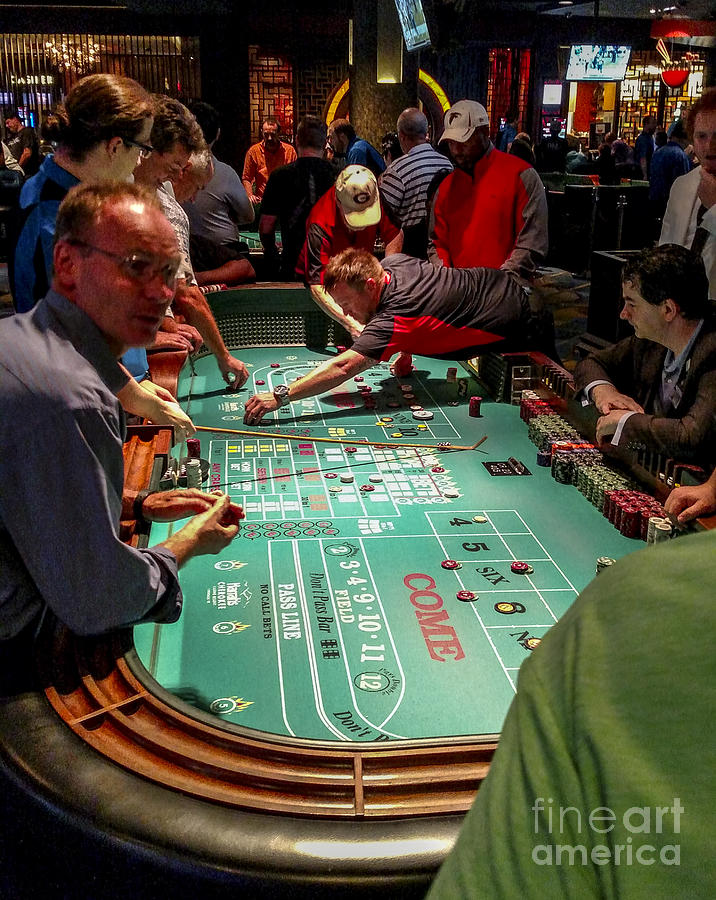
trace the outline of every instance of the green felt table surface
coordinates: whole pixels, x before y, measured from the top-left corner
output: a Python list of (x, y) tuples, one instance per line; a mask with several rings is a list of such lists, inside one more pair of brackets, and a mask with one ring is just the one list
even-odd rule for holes
[[(574, 487), (554, 482), (549, 469), (536, 466), (536, 450), (516, 407), (483, 399), (481, 418), (469, 417), (468, 397), (486, 392), (470, 375), (465, 396), (458, 398), (459, 384), (445, 380), (449, 363), (416, 357), (413, 376), (397, 380), (384, 364), (364, 373), (377, 407), (367, 411), (353, 380), (327, 395), (294, 403), (270, 416), (260, 428), (268, 437), (201, 434), (202, 455), (209, 463), (208, 485), (227, 491), (247, 512), (238, 537), (222, 554), (193, 559), (179, 574), (185, 600), (182, 617), (173, 625), (135, 627), (135, 642), (141, 661), (164, 688), (226, 722), (279, 735), (342, 742), (498, 734), (515, 689), (520, 664), (593, 576), (598, 556), (620, 557), (643, 544), (623, 536)], [(242, 429), (243, 403), (253, 393), (295, 379), (326, 358), (326, 354), (293, 347), (241, 351), (251, 373), (246, 389), (231, 395), (222, 383), (213, 357), (202, 357), (181, 375), (179, 397), (197, 425)], [(495, 476), (483, 465), (512, 458), (523, 462), (530, 474)], [(449, 451), (405, 447), (408, 442), (470, 444), (488, 436), (477, 450)], [(355, 440), (354, 454), (339, 443), (312, 443), (313, 436)], [(421, 423), (414, 420), (410, 404), (432, 411), (434, 419)], [(527, 576), (512, 573), (511, 562), (527, 561), (535, 571)], [(361, 446), (365, 439), (395, 441), (394, 448)], [(167, 536), (165, 526), (153, 530), (151, 544)], [(471, 603), (456, 598), (463, 589), (478, 595)], [(458, 561), (460, 569), (443, 569), (444, 560)], [(410, 386), (414, 398), (405, 398), (401, 384)], [(300, 437), (291, 441), (273, 432)]]

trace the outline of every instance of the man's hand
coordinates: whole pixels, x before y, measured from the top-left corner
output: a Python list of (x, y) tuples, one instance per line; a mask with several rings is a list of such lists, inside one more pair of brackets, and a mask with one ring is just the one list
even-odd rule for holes
[(222, 374), (224, 381), (229, 385), (230, 389), (235, 391), (241, 388), (248, 378), (249, 374), (245, 364), (239, 360), (227, 354), (227, 356), (220, 359), (217, 356), (217, 363)]
[(145, 379), (139, 385), (141, 389), (151, 396), (151, 408), (143, 415), (153, 423), (159, 425), (170, 425), (174, 430), (174, 443), (181, 443), (196, 433), (196, 429), (191, 419), (181, 408), (173, 396), (168, 390)]
[(709, 210), (716, 202), (716, 176), (708, 172), (702, 166), (700, 181), (697, 193), (698, 198), (705, 207)]
[(197, 329), (189, 324), (176, 322), (176, 333), (182, 336), (191, 343), (191, 351), (195, 352), (200, 349), (203, 344), (203, 340), (201, 335)]
[(186, 342), (187, 348), (190, 352), (198, 350), (205, 341), (193, 325), (189, 325), (185, 322), (180, 322), (171, 316), (166, 316), (157, 335), (158, 338), (165, 334), (178, 340), (182, 340)]
[(679, 523), (685, 523), (698, 517), (710, 515), (716, 512), (716, 478), (712, 478), (700, 485), (679, 487), (672, 490), (667, 499), (665, 505), (667, 513), (676, 516)]
[(196, 428), (188, 415), (184, 412), (176, 401), (169, 402), (157, 399), (157, 412), (147, 417), (153, 424), (171, 426), (174, 431), (173, 444), (179, 444), (196, 433)]
[(591, 399), (600, 413), (604, 415), (608, 414), (611, 410), (632, 411), (642, 413), (644, 412), (643, 408), (634, 400), (630, 397), (619, 392), (613, 385), (605, 384), (600, 384), (591, 389)]
[(144, 379), (139, 385), (142, 390), (159, 399), (172, 403), (176, 403), (176, 400), (169, 390), (159, 385), (152, 382), (148, 379)]
[(196, 433), (196, 429), (191, 420), (181, 408), (168, 390), (145, 379), (140, 385), (131, 377), (127, 384), (116, 394), (122, 405), (127, 412), (147, 419), (157, 425), (166, 425), (174, 428), (175, 443), (179, 443)]
[(191, 341), (185, 336), (179, 332), (169, 332), (161, 330), (157, 332), (154, 342), (149, 349), (154, 350), (179, 350), (192, 352), (193, 348)]
[[(177, 532), (161, 544), (172, 552), (181, 566), (194, 556), (219, 553), (237, 536), (239, 528), (238, 523), (231, 521), (231, 505), (227, 495), (216, 496), (216, 502), (203, 512), (195, 516)], [(227, 520), (231, 524), (223, 524)]]
[(279, 404), (272, 393), (266, 392), (254, 395), (246, 402), (245, 407), (244, 424), (258, 424), (266, 413), (272, 412), (279, 408)]
[(596, 427), (596, 438), (598, 443), (601, 443), (612, 437), (616, 431), (619, 422), (623, 416), (625, 411), (622, 409), (618, 410), (613, 410), (607, 414), (602, 416), (597, 420)]
[[(224, 495), (220, 492), (216, 494), (204, 492), (198, 489), (191, 488), (185, 489), (155, 492), (147, 496), (142, 505), (142, 515), (145, 520), (155, 522), (168, 522), (177, 520), (202, 513), (213, 507)], [(245, 517), (243, 510), (239, 505), (230, 502), (228, 509), (220, 524), (225, 526), (232, 525), (238, 525), (239, 521)]]
[(203, 343), (201, 335), (196, 328), (180, 320), (175, 316), (165, 316), (158, 332), (157, 339), (160, 339), (162, 335), (170, 335), (176, 339), (182, 339), (189, 344), (188, 348), (191, 352), (199, 349)]

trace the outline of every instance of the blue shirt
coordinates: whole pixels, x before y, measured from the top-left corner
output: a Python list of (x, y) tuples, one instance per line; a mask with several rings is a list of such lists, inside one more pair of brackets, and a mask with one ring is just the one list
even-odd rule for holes
[(679, 384), (684, 369), (688, 370), (694, 345), (704, 325), (704, 319), (700, 319), (697, 324), (688, 342), (679, 355), (675, 356), (672, 350), (667, 350), (663, 366), (660, 390), (660, 399), (663, 410), (668, 410), (670, 406), (677, 407), (681, 400), (681, 391)]
[(0, 422), (6, 423), (0, 434), (0, 640), (14, 637), (47, 607), (72, 630), (80, 634), (96, 634), (141, 621), (175, 621), (181, 612), (182, 596), (178, 583), (176, 557), (163, 547), (140, 551), (120, 542), (119, 531), (124, 475), (122, 444), (125, 433), (124, 416), (115, 394), (127, 380), (94, 321), (66, 298), (52, 291), (29, 312), (0, 321)]
[(646, 170), (645, 177), (649, 179), (652, 158), (655, 150), (655, 144), (653, 136), (643, 132), (636, 139), (634, 150), (634, 160), (637, 166), (641, 166), (641, 161), (644, 157), (646, 164)]
[(384, 171), (386, 167), (385, 161), (375, 148), (366, 141), (362, 139), (355, 138), (349, 145), (346, 155), (346, 165), (361, 165), (371, 170), (376, 176)]
[[(13, 293), (16, 308), (18, 312), (27, 312), (48, 292), (52, 276), (54, 235), (57, 214), (61, 203), (71, 187), (80, 183), (79, 179), (55, 163), (52, 155), (44, 160), (38, 173), (26, 182), (21, 192), (20, 207), (24, 222), (16, 248)], [(126, 353), (122, 361), (133, 377), (139, 381), (147, 377), (148, 371), (146, 348), (133, 348)]]
[(62, 201), (71, 187), (79, 184), (79, 179), (55, 163), (53, 154), (45, 158), (38, 172), (24, 184), (20, 196), (20, 212), (23, 222), (15, 253), (14, 282), (12, 288), (16, 309), (20, 312), (28, 311), (46, 294), (50, 286), (53, 258), (53, 245), (57, 212)]
[(504, 152), (508, 152), (509, 147), (516, 137), (517, 133), (517, 129), (512, 124), (506, 124), (504, 128), (498, 134), (495, 144), (496, 148)]
[(666, 145), (656, 150), (651, 160), (649, 196), (651, 201), (659, 204), (665, 209), (671, 188), (676, 178), (687, 173), (691, 170), (691, 163), (688, 156), (677, 141), (668, 141)]

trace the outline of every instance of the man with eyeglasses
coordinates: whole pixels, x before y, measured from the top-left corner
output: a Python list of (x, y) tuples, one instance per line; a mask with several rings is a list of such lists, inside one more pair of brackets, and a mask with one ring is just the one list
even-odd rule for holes
[[(173, 312), (183, 317), (200, 335), (207, 347), (215, 356), (224, 380), (235, 391), (248, 379), (248, 371), (243, 363), (231, 355), (226, 347), (208, 303), (198, 287), (190, 259), (188, 219), (174, 197), (171, 180), (178, 177), (187, 165), (192, 154), (201, 152), (207, 149), (200, 127), (191, 112), (180, 102), (164, 96), (156, 96), (155, 100), (154, 121), (149, 140), (152, 151), (134, 171), (134, 180), (156, 191), (158, 199), (166, 216), (173, 226), (182, 257), (182, 263), (172, 305)], [(177, 327), (170, 315), (162, 324), (162, 332), (176, 332)]]
[[(236, 535), (243, 512), (227, 498), (194, 490), (123, 497), (123, 457), (124, 417), (116, 396), (128, 377), (117, 361), (127, 348), (152, 343), (174, 289), (180, 261), (173, 231), (152, 193), (137, 185), (106, 183), (74, 187), (61, 206), (57, 221), (52, 289), (31, 311), (0, 322), (0, 452), (0, 695), (7, 691), (12, 659), (27, 673), (32, 642), (42, 619), (52, 614), (77, 634), (96, 634), (143, 621), (174, 622), (183, 607), (176, 569), (195, 555), (220, 552)], [(159, 546), (139, 551), (121, 543), (118, 536), (120, 518), (133, 515), (166, 521), (192, 516), (188, 523)]]

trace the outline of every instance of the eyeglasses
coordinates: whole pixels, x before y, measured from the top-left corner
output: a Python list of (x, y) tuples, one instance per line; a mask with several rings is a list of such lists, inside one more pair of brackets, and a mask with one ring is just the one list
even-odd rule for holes
[(150, 145), (142, 143), (126, 138), (122, 138), (123, 144), (134, 147), (139, 148), (139, 155), (141, 159), (146, 159), (154, 152), (154, 148)]
[(166, 286), (173, 289), (176, 285), (182, 262), (181, 257), (178, 256), (163, 264), (158, 264), (156, 258), (137, 252), (125, 256), (108, 251), (104, 249), (80, 240), (70, 240), (69, 243), (103, 255), (113, 260), (118, 266), (129, 278), (142, 284), (147, 284), (158, 276)]

